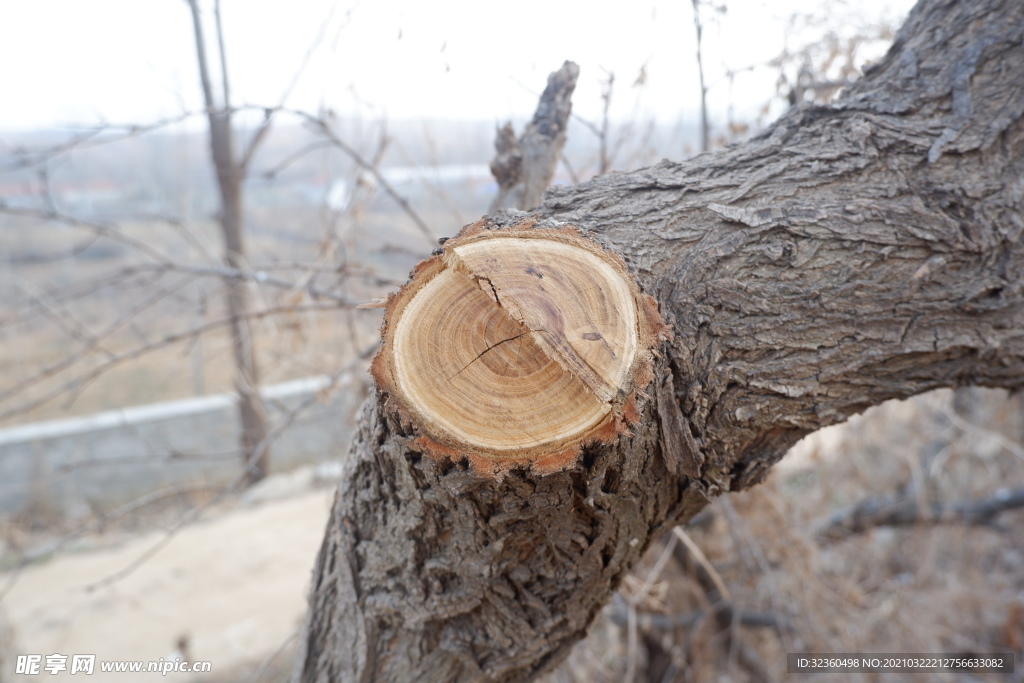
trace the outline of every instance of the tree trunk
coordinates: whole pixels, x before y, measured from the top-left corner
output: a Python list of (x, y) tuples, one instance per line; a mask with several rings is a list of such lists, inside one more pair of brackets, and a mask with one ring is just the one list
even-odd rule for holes
[(714, 496), (754, 485), (803, 436), (887, 400), (948, 386), (1024, 387), (1024, 6), (1018, 0), (924, 1), (915, 8), (888, 55), (833, 106), (799, 105), (763, 135), (739, 147), (549, 191), (536, 217), (582, 225), (630, 265), (644, 291), (653, 296), (675, 337), (663, 343), (632, 430), (609, 443), (586, 444), (574, 465), (547, 475), (523, 465), (498, 478), (482, 477), (467, 458), (438, 459), (421, 446), (420, 430), (397, 412), (386, 394), (372, 395), (364, 408), (314, 573), (297, 671), (302, 681), (525, 681), (561, 662), (649, 543), (664, 530), (693, 516)]
[[(204, 32), (197, 0), (189, 0), (192, 17), (198, 64), (209, 125), (211, 157), (214, 165), (220, 196), (219, 220), (225, 247), (225, 264), (234, 271), (247, 270), (243, 215), (242, 186), (246, 170), (244, 161), (236, 160), (226, 61), (218, 1), (216, 8), (218, 47), (221, 70), (222, 103), (218, 105), (214, 94), (209, 63), (206, 56)], [(250, 484), (260, 480), (269, 472), (270, 455), (265, 411), (259, 391), (259, 376), (249, 323), (249, 293), (244, 278), (226, 279), (226, 295), (235, 368), (235, 382), (241, 426), (241, 451), (245, 481)], [(254, 145), (265, 130), (266, 123), (254, 139)]]
[[(233, 357), (235, 365), (235, 382), (241, 426), (241, 452), (246, 482), (253, 483), (265, 477), (270, 468), (270, 452), (266, 441), (268, 434), (265, 411), (259, 391), (259, 376), (248, 315), (250, 309), (248, 283), (240, 277), (226, 280), (226, 289)], [(225, 248), (225, 263), (231, 270), (242, 271), (247, 270), (242, 201), (242, 171), (234, 161), (230, 114), (225, 111), (211, 115), (211, 144), (221, 198), (221, 213), (219, 217)]]

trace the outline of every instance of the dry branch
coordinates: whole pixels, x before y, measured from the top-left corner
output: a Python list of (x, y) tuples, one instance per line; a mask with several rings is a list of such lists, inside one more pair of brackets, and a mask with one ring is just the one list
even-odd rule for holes
[[(702, 613), (697, 625), (707, 619), (723, 636), (723, 646), (729, 655), (734, 655), (738, 664), (747, 670), (754, 680), (765, 681), (773, 680), (757, 652), (743, 637), (736, 628), (742, 624), (743, 611), (734, 609), (729, 595), (721, 578), (696, 545), (691, 542), (676, 544), (673, 548), (673, 556), (679, 566), (690, 575), (704, 597), (708, 607)], [(762, 615), (758, 618), (748, 617), (749, 625), (775, 625), (781, 632), (784, 622), (773, 615)], [(678, 534), (682, 531), (677, 527), (674, 532)]]
[(1024, 507), (1024, 489), (999, 491), (991, 497), (950, 503), (938, 501), (921, 502), (915, 498), (903, 496), (892, 498), (868, 498), (851, 507), (835, 512), (817, 533), (823, 540), (836, 541), (881, 526), (908, 526), (924, 524), (946, 524), (955, 523), (987, 526), (999, 529), (997, 517), (1003, 512)]
[[(0, 421), (29, 412), (60, 396), (74, 392), (83, 385), (101, 376), (117, 365), (137, 359), (147, 354), (228, 326), (232, 320), (232, 316), (226, 316), (150, 341), (116, 353), (108, 353), (99, 365), (82, 371), (61, 384), (28, 401), (16, 405), (0, 413)], [(75, 362), (84, 357), (84, 353), (69, 356), (41, 370), (15, 387), (0, 393), (0, 403), (8, 402), (13, 398), (21, 395), (25, 390), (47, 378), (74, 366)], [(281, 315), (289, 315), (310, 311), (331, 311), (339, 309), (336, 304), (312, 304), (302, 305), (288, 304), (249, 311), (245, 317), (250, 321)]]
[(424, 220), (413, 208), (405, 197), (399, 193), (383, 175), (380, 171), (377, 164), (372, 163), (359, 154), (356, 149), (339, 137), (327, 120), (302, 111), (294, 110), (287, 110), (302, 120), (333, 146), (343, 152), (363, 170), (371, 175), (378, 186), (398, 205), (431, 244), (437, 237)]
[[(779, 630), (791, 628), (789, 624), (772, 613), (736, 610), (728, 602), (718, 602), (710, 614), (702, 610), (673, 614), (665, 614), (646, 612), (637, 614), (639, 628), (651, 631), (669, 631), (679, 628), (690, 628), (707, 619), (721, 614), (731, 625), (734, 621), (738, 625), (755, 628), (771, 628)], [(625, 626), (627, 621), (627, 606), (617, 592), (605, 613), (613, 622), (620, 626)]]
[(492, 173), (498, 182), (499, 190), (489, 209), (491, 215), (504, 208), (530, 209), (538, 204), (554, 175), (566, 138), (566, 134), (572, 103), (571, 99), (577, 82), (580, 67), (567, 60), (560, 69), (549, 76), (547, 85), (540, 98), (536, 112), (520, 138), (516, 139), (510, 123), (498, 130), (496, 141), (496, 155), (491, 164)]

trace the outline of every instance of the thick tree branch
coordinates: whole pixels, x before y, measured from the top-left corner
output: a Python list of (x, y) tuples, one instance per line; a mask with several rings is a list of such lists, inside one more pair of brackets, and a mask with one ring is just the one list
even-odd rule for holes
[[(836, 107), (801, 106), (752, 143), (683, 163), (673, 163), (549, 193), (541, 215), (586, 222), (621, 253), (630, 254), (648, 291), (653, 291), (677, 333), (671, 355), (681, 409), (706, 458), (730, 468), (730, 486), (752, 484), (768, 470), (762, 455), (780, 454), (799, 437), (885, 400), (954, 385), (1020, 386), (1024, 372), (1024, 329), (1021, 196), (1024, 85), (1008, 65), (1024, 63), (1021, 40), (1020, 5), (954, 7), (925, 3), (916, 9), (889, 56)], [(893, 73), (899, 63), (912, 71)]]
[(415, 426), (397, 416), (386, 395), (371, 397), (362, 417), (314, 574), (309, 621), (300, 645), (299, 672), (302, 681), (525, 680), (554, 667), (567, 653), (653, 538), (694, 515), (716, 494), (755, 485), (798, 438), (875, 404), (945, 386), (1024, 387), (1024, 80), (1024, 6), (1015, 0), (982, 0), (970, 3), (924, 0), (915, 9), (888, 56), (834, 106), (798, 106), (763, 135), (742, 146), (548, 192), (537, 216), (582, 225), (628, 262), (674, 328), (674, 340), (664, 344), (636, 424), (612, 444), (586, 446), (575, 465), (551, 475), (518, 468), (499, 481), (482, 479), (459, 458), (440, 462), (424, 455)]

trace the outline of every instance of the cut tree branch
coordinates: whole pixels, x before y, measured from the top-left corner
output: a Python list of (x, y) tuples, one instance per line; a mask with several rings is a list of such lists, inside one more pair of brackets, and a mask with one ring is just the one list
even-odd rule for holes
[[(548, 191), (532, 218), (500, 216), (488, 222), (494, 234), (530, 219), (549, 232), (575, 223), (628, 264), (644, 292), (652, 296), (674, 335), (659, 345), (648, 385), (638, 382), (635, 420), (623, 431), (587, 442), (554, 473), (522, 464), (495, 478), (481, 476), (465, 448), (454, 447), (448, 459), (425, 447), (419, 437), (437, 427), (398, 409), (388, 393), (376, 392), (365, 405), (313, 575), (308, 622), (300, 643), (297, 677), (304, 681), (521, 681), (553, 669), (568, 653), (654, 538), (698, 513), (715, 496), (755, 485), (800, 437), (885, 401), (953, 385), (1024, 388), (1024, 79), (1024, 6), (1018, 0), (922, 1), (915, 7), (889, 53), (833, 106), (797, 105), (765, 133), (741, 146)], [(542, 291), (562, 273), (556, 268), (531, 282), (521, 278), (500, 296), (544, 309)], [(512, 433), (517, 423), (496, 399), (479, 405)], [(562, 331), (579, 346), (590, 332), (574, 315)], [(493, 373), (532, 371), (513, 355), (492, 366)], [(517, 310), (498, 311), (481, 299), (480, 311), (516, 319)], [(549, 368), (532, 348), (527, 360)], [(438, 344), (466, 341), (453, 333)]]

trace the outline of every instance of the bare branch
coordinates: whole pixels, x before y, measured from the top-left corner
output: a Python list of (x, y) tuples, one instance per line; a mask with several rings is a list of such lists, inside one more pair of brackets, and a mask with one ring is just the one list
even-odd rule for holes
[[(274, 116), (285, 104), (308, 66), (313, 54), (322, 42), (328, 27), (332, 20), (337, 9), (336, 3), (331, 6), (328, 16), (321, 24), (316, 37), (308, 47), (299, 66), (293, 74), (291, 79), (283, 91), (276, 108), (264, 108), (264, 119), (257, 131), (246, 148), (239, 164), (244, 173), (249, 167), (256, 151), (272, 124)], [(219, 0), (218, 1), (218, 21), (219, 23)], [(225, 84), (228, 78), (225, 73)], [(221, 49), (223, 55), (223, 45)]]
[(303, 120), (320, 133), (336, 147), (341, 150), (347, 155), (361, 168), (372, 176), (376, 182), (399, 206), (414, 223), (419, 230), (432, 244), (437, 237), (424, 221), (413, 209), (409, 203), (387, 180), (379, 170), (377, 166), (367, 161), (353, 148), (345, 142), (334, 132), (326, 121), (311, 114), (298, 110), (288, 110)]
[(912, 497), (902, 496), (891, 498), (867, 498), (850, 507), (835, 512), (817, 534), (826, 541), (838, 541), (851, 535), (863, 533), (874, 527), (885, 526), (909, 526), (923, 524), (944, 524), (957, 523), (998, 528), (997, 516), (1005, 511), (1024, 507), (1024, 489), (1000, 491), (988, 498), (948, 503), (937, 501), (921, 502)]
[[(301, 414), (312, 405), (318, 402), (320, 391), (311, 394), (285, 416), (255, 447), (244, 464), (242, 473), (221, 489), (216, 496), (191, 510), (154, 545), (121, 570), (87, 586), (89, 591), (115, 582), (131, 574), (170, 543), (177, 534), (199, 518), (203, 511), (232, 493), (240, 489), (248, 480), (250, 468), (256, 466), (262, 456), (283, 432), (290, 427)], [(326, 391), (333, 390), (342, 376), (364, 361), (377, 348), (375, 344), (358, 357), (331, 375), (331, 379)]]
[(333, 143), (321, 141), (308, 144), (290, 154), (269, 169), (262, 172), (259, 174), (271, 180), (292, 164), (301, 159), (312, 152), (331, 147)]
[(31, 217), (58, 222), (70, 226), (83, 228), (131, 247), (141, 253), (159, 262), (171, 262), (172, 258), (156, 249), (147, 243), (127, 235), (114, 224), (80, 218), (59, 211), (54, 208), (46, 209), (36, 209), (16, 207), (12, 207), (0, 200), (0, 212), (18, 216)]
[(106, 525), (156, 502), (179, 496), (216, 490), (219, 486), (205, 483), (183, 483), (150, 492), (125, 504), (100, 518), (95, 519), (60, 538), (42, 545), (22, 555), (16, 566), (10, 571), (7, 583), (0, 591), (0, 602), (14, 588), (22, 569), (59, 551), (82, 536), (99, 531)]
[[(687, 628), (692, 627), (708, 617), (708, 613), (702, 610), (673, 614), (663, 614), (648, 612), (637, 612), (637, 623), (641, 629), (653, 631), (670, 631), (679, 627)], [(712, 616), (720, 615), (743, 626), (764, 628), (791, 629), (789, 622), (772, 613), (737, 610), (727, 602), (719, 602), (714, 607)], [(615, 593), (605, 612), (612, 621), (620, 627), (626, 625), (629, 607), (621, 594)]]
[(247, 146), (239, 163), (240, 172), (244, 175), (247, 173), (255, 153), (269, 131), (271, 126), (276, 109), (266, 108), (264, 111), (264, 118), (254, 135)]
[(301, 630), (301, 626), (297, 626), (280, 644), (274, 651), (267, 655), (257, 668), (249, 680), (249, 683), (258, 683), (268, 671), (270, 667), (277, 658), (298, 636)]
[(709, 151), (710, 127), (707, 112), (707, 99), (708, 89), (705, 83), (705, 75), (703, 62), (702, 39), (703, 26), (700, 15), (700, 0), (691, 0), (696, 34), (696, 56), (699, 76), (700, 88), (701, 123), (701, 152)]
[[(75, 391), (82, 385), (99, 377), (115, 365), (136, 359), (149, 353), (201, 335), (230, 324), (233, 316), (228, 316), (171, 334), (152, 342), (143, 344), (121, 353), (112, 355), (101, 365), (78, 375), (60, 386), (48, 391), (39, 397), (0, 414), (0, 421), (29, 412), (62, 395)], [(248, 312), (245, 317), (251, 321), (278, 315), (312, 311), (336, 310), (341, 307), (337, 304), (282, 305)], [(24, 390), (55, 374), (71, 365), (71, 359), (77, 360), (81, 358), (82, 354), (67, 357), (24, 381), (15, 389), (9, 390), (0, 395), (0, 402), (4, 402), (15, 396), (22, 394)]]
[[(100, 349), (99, 343), (130, 322), (135, 316), (164, 298), (172, 292), (185, 286), (190, 282), (190, 278), (183, 278), (168, 288), (163, 289), (145, 299), (137, 305), (117, 317), (115, 321), (99, 334), (82, 337), (83, 348), (75, 353), (70, 353), (64, 356), (58, 361), (44, 368), (30, 378), (19, 381), (16, 387), (0, 393), (0, 404), (15, 396), (21, 395), (25, 390), (45, 379), (73, 366), (94, 350)], [(107, 349), (101, 349), (107, 357), (109, 362), (113, 362), (118, 356)], [(4, 415), (1, 419), (8, 417)]]
[[(189, 273), (199, 276), (208, 276), (226, 279), (234, 279), (269, 285), (289, 291), (304, 291), (315, 299), (329, 299), (335, 301), (338, 305), (348, 307), (355, 307), (362, 303), (309, 285), (309, 272), (301, 282), (294, 282), (276, 277), (261, 269), (242, 269), (223, 266), (218, 267), (194, 265), (170, 262), (157, 264), (147, 264), (139, 266), (135, 269), (141, 271), (147, 269), (159, 272), (178, 272)], [(336, 268), (333, 272), (338, 272)]]

